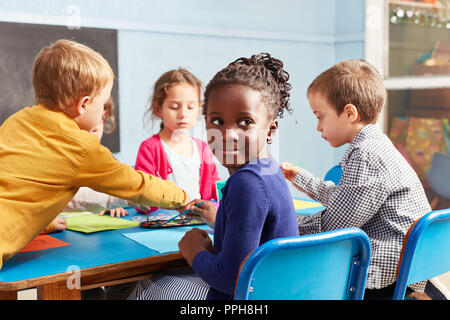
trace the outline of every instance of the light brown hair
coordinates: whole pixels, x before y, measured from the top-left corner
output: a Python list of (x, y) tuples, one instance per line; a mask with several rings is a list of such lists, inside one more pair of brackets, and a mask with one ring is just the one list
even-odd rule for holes
[(351, 59), (340, 62), (328, 69), (315, 78), (308, 88), (307, 95), (318, 93), (322, 95), (331, 104), (335, 107), (339, 116), (343, 112), (344, 108), (347, 104), (353, 104), (357, 109), (362, 123), (375, 123), (384, 105), (386, 98), (386, 92), (381, 75), (370, 63), (360, 59)]
[(51, 108), (63, 110), (72, 105), (79, 99), (85, 96), (97, 96), (106, 85), (114, 79), (114, 74), (109, 64), (102, 55), (90, 48), (74, 41), (62, 39), (43, 48), (35, 58), (33, 69), (33, 84), (35, 92), (35, 103), (44, 105)]
[[(202, 85), (201, 81), (190, 72), (182, 67), (177, 69), (171, 70), (166, 72), (162, 75), (159, 78), (155, 83), (152, 95), (150, 101), (150, 105), (147, 111), (144, 113), (144, 119), (149, 112), (151, 115), (151, 119), (157, 119), (156, 110), (161, 107), (163, 103), (167, 96), (167, 90), (171, 87), (178, 84), (188, 84), (192, 86), (197, 90), (198, 94), (199, 102), (199, 106), (201, 106), (201, 91)], [(163, 123), (161, 123), (161, 130), (163, 127)]]

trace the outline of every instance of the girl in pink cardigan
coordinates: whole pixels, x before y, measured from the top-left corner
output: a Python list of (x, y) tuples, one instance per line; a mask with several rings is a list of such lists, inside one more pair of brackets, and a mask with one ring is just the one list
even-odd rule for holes
[[(220, 180), (212, 153), (205, 142), (190, 136), (189, 131), (195, 126), (201, 110), (201, 82), (187, 70), (181, 68), (166, 72), (159, 78), (155, 84), (150, 106), (146, 113), (151, 113), (152, 119), (162, 119), (160, 132), (142, 142), (139, 149), (135, 166), (135, 170), (140, 170), (166, 180), (171, 180), (186, 191), (190, 199), (217, 200), (215, 182)], [(152, 207), (150, 211), (159, 209)]]

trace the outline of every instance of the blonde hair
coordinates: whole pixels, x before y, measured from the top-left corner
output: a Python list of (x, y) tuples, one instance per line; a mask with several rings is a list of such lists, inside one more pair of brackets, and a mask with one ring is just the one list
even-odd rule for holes
[(35, 92), (35, 103), (44, 105), (51, 108), (63, 110), (72, 105), (79, 99), (85, 96), (97, 96), (106, 85), (114, 79), (114, 74), (109, 64), (102, 55), (90, 48), (74, 41), (62, 39), (50, 45), (43, 48), (36, 57), (33, 66), (33, 84)]
[[(161, 75), (154, 85), (153, 94), (150, 100), (150, 105), (148, 109), (144, 115), (144, 120), (149, 112), (152, 120), (157, 118), (156, 112), (157, 108), (160, 108), (167, 96), (167, 90), (171, 87), (178, 84), (189, 84), (197, 90), (199, 99), (199, 106), (201, 106), (201, 91), (202, 85), (201, 81), (190, 72), (184, 68), (180, 68), (168, 71)], [(163, 124), (161, 121), (161, 129), (163, 128)]]
[(328, 102), (334, 106), (339, 116), (343, 112), (344, 108), (347, 104), (352, 104), (357, 108), (362, 123), (375, 123), (384, 105), (386, 98), (386, 92), (381, 75), (374, 66), (364, 60), (358, 59), (351, 59), (340, 62), (322, 73), (311, 83), (306, 94), (318, 93), (322, 95)]

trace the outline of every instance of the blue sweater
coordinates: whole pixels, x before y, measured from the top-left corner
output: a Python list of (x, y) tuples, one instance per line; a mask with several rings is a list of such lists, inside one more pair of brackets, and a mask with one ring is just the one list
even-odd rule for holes
[(248, 254), (264, 243), (275, 238), (295, 236), (299, 235), (294, 205), (287, 184), (277, 162), (271, 157), (246, 164), (231, 175), (222, 191), (223, 195), (217, 213), (214, 232), (214, 254), (207, 251), (203, 251), (196, 255), (193, 261), (193, 269), (199, 276), (211, 286), (207, 299), (233, 299), (238, 272), (241, 263)]

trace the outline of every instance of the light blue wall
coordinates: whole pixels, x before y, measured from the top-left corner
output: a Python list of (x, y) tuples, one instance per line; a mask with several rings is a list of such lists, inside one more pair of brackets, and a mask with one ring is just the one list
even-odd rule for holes
[[(344, 1), (336, 0), (336, 8), (335, 15), (336, 19), (335, 26), (335, 61), (338, 62), (346, 59), (357, 58), (364, 58), (364, 44), (365, 20), (365, 0), (346, 0)], [(334, 150), (334, 162), (337, 164), (347, 149), (348, 144)]]
[[(49, 0), (0, 0), (0, 21), (66, 25), (78, 21), (82, 27), (118, 28), (119, 87), (121, 152), (114, 155), (120, 160), (133, 165), (140, 142), (152, 134), (151, 128), (144, 129), (142, 118), (153, 83), (164, 71), (179, 67), (185, 67), (195, 74), (206, 84), (216, 72), (237, 58), (261, 52), (268, 52), (282, 60), (291, 76), (292, 89), (291, 104), (294, 110), (294, 115), (287, 114), (280, 122), (279, 142), (274, 153), (280, 161), (307, 162), (306, 168), (320, 177), (341, 158), (344, 148), (333, 149), (323, 140), (315, 129), (317, 121), (309, 109), (306, 97), (306, 88), (315, 76), (338, 61), (345, 59), (364, 56), (364, 0), (230, 0), (226, 1), (206, 0), (173, 0), (169, 2), (164, 0), (94, 0), (65, 1)], [(200, 120), (193, 132), (193, 136), (204, 137), (204, 122)], [(224, 168), (219, 168), (223, 178), (228, 175)], [(154, 132), (160, 125), (155, 123)]]

